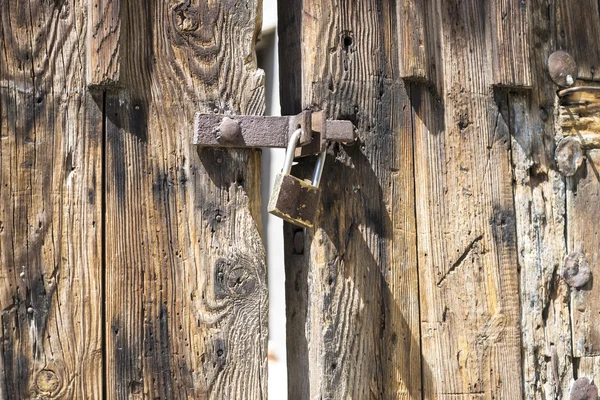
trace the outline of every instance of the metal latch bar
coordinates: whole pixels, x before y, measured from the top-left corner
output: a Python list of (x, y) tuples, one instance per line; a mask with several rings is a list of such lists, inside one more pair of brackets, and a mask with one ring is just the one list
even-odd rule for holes
[(300, 114), (293, 116), (273, 116), (223, 115), (196, 113), (194, 121), (194, 129), (193, 144), (205, 147), (230, 147), (245, 148), (249, 147), (286, 148), (293, 132), (298, 129), (302, 129), (303, 134), (300, 140), (297, 156), (316, 154), (323, 150), (327, 141), (348, 142), (353, 142), (355, 138), (353, 125), (350, 121), (334, 120), (326, 120), (324, 112), (315, 112), (305, 111)]

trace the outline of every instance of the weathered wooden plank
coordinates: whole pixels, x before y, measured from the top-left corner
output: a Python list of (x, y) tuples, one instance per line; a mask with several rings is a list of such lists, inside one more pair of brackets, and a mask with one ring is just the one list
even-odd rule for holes
[(558, 0), (556, 6), (557, 15), (556, 20), (556, 31), (557, 49), (564, 50), (573, 56), (578, 66), (578, 78), (588, 80), (600, 80), (600, 75), (599, 71), (600, 65), (600, 43), (598, 39), (600, 36), (600, 5), (597, 0), (580, 0), (576, 1), (566, 0)]
[(259, 1), (248, 1), (243, 8), (235, 2), (204, 2), (194, 5), (184, 2), (174, 5), (139, 0), (127, 2), (121, 9), (121, 19), (129, 22), (121, 27), (121, 47), (130, 49), (121, 56), (121, 80), (124, 90), (106, 92), (106, 200), (107, 362), (107, 398), (266, 398), (267, 334), (267, 300), (265, 256), (260, 235), (260, 153), (254, 150), (240, 151), (212, 149), (199, 150), (192, 145), (194, 113), (212, 111), (257, 114), (264, 110), (263, 72), (256, 69), (254, 46), (260, 17)]
[(520, 282), (524, 399), (566, 398), (574, 371), (571, 351), (569, 296), (568, 288), (560, 277), (565, 251), (566, 196), (564, 179), (557, 171), (554, 162), (554, 106), (557, 88), (549, 78), (546, 61), (555, 48), (556, 21), (554, 1), (535, 0), (529, 3), (530, 44), (531, 92), (509, 93), (509, 109), (512, 138), (511, 143), (514, 183), (515, 211), (517, 229), (518, 257), (520, 269)]
[(121, 7), (121, 0), (86, 0), (88, 10), (87, 43), (86, 49), (87, 63), (87, 81), (89, 85), (120, 85), (122, 69), (122, 55), (128, 50), (121, 47), (126, 41), (121, 39), (122, 28), (128, 21), (122, 18)]
[(438, 3), (442, 17), (444, 87), (443, 108), (438, 108), (432, 95), (424, 89), (411, 95), (414, 118), (416, 203), (419, 252), (419, 273), (423, 366), (431, 370), (423, 376), (424, 398), (522, 398), (518, 282), (514, 204), (512, 191), (508, 118), (499, 110), (502, 100), (495, 101), (488, 69), (485, 24), (485, 4), (478, 1), (443, 1)]
[(564, 178), (554, 169), (544, 170), (535, 165), (533, 154), (544, 150), (535, 139), (544, 123), (550, 124), (542, 129), (553, 130), (553, 117), (544, 118), (546, 122), (539, 119), (539, 94), (543, 95), (543, 90), (530, 94), (511, 94), (510, 99), (510, 121), (512, 136), (512, 157), (515, 183), (514, 192), (520, 278), (524, 395), (525, 399), (550, 398), (562, 398), (567, 394), (573, 372), (570, 329), (569, 289), (561, 277), (563, 260), (566, 252), (566, 241), (564, 236), (566, 219), (566, 195)]
[(101, 126), (102, 100), (92, 96), (85, 88), (85, 32), (80, 28), (86, 25), (85, 13), (79, 12), (80, 2), (17, 1), (1, 0), (0, 5), (0, 297), (2, 340), (0, 351), (0, 399), (55, 398), (102, 398), (102, 263), (101, 228), (102, 134)]
[[(600, 286), (595, 283), (595, 279), (600, 276), (600, 253), (599, 249), (600, 241), (599, 236), (600, 232), (596, 217), (600, 211), (598, 199), (600, 195), (600, 179), (597, 172), (600, 165), (600, 149), (590, 149), (586, 151), (586, 160), (574, 177), (567, 179), (567, 240), (569, 253), (578, 251), (583, 252), (591, 270), (591, 279), (585, 286), (578, 288), (571, 288), (571, 307), (573, 327), (573, 356), (577, 358), (584, 357), (595, 357), (600, 356), (600, 324), (598, 324)], [(580, 371), (585, 375), (590, 376), (585, 373), (594, 371)]]
[(489, 2), (490, 16), (490, 22), (489, 27), (491, 36), (490, 41), (491, 49), (492, 82), (497, 85), (515, 87), (530, 87), (532, 83), (530, 63), (530, 45), (529, 41), (530, 29), (529, 24), (530, 2), (517, 0), (494, 0)]
[[(410, 109), (406, 90), (400, 78), (396, 25), (397, 11), (391, 2), (372, 0), (355, 1), (324, 0), (304, 3), (290, 1), (280, 5), (302, 16), (302, 105), (326, 110), (331, 117), (352, 120), (358, 128), (359, 143), (351, 147), (331, 147), (323, 176), (322, 207), (313, 231), (302, 231), (287, 224), (285, 228), (289, 391), (291, 399), (328, 398), (333, 399), (362, 398), (421, 398), (421, 377), (413, 170), (413, 156)], [(295, 173), (305, 176), (312, 174), (313, 164), (309, 162), (295, 169)], [(296, 34), (282, 26), (280, 36)], [(289, 74), (282, 68), (281, 81), (286, 82)]]
[(429, 80), (430, 41), (427, 30), (427, 2), (416, 0), (400, 0), (396, 8), (398, 28), (398, 43), (400, 58), (400, 77), (413, 80)]

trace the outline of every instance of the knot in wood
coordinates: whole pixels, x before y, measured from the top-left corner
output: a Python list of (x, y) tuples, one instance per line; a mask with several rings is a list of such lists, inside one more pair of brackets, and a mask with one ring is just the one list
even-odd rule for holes
[(253, 263), (251, 258), (244, 255), (232, 255), (229, 259), (221, 258), (216, 261), (215, 268), (214, 291), (217, 298), (222, 299), (230, 296), (235, 297), (246, 297), (254, 293), (257, 289), (258, 284), (257, 269)]
[(174, 15), (175, 23), (179, 31), (184, 32), (189, 32), (197, 30), (199, 26), (199, 17), (198, 12), (196, 9), (189, 7), (184, 3), (179, 5), (174, 8)]
[(219, 127), (219, 138), (229, 142), (231, 142), (235, 140), (241, 132), (240, 124), (239, 121), (232, 119), (228, 117), (224, 117)]
[(581, 377), (576, 380), (573, 384), (570, 391), (570, 400), (597, 400), (598, 396), (598, 389), (591, 379), (587, 377)]
[(581, 143), (579, 139), (574, 137), (566, 137), (561, 140), (558, 145), (555, 152), (555, 160), (559, 170), (563, 175), (568, 177), (574, 175), (582, 164), (583, 160), (583, 151)]
[(577, 64), (571, 55), (563, 51), (557, 51), (552, 53), (548, 59), (548, 72), (553, 82), (560, 86), (565, 87), (573, 85), (577, 77)]
[(53, 398), (57, 396), (60, 391), (61, 387), (61, 380), (59, 376), (53, 371), (48, 369), (44, 369), (39, 372), (36, 376), (35, 381), (38, 391), (44, 396)]
[(589, 264), (586, 259), (585, 255), (579, 251), (569, 253), (564, 261), (563, 278), (569, 286), (577, 288), (584, 286), (589, 280), (591, 276), (591, 272)]

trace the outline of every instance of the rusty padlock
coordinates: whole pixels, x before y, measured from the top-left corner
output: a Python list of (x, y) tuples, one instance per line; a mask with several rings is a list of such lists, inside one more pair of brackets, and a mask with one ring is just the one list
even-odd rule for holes
[(313, 221), (317, 211), (320, 197), (320, 192), (319, 185), (323, 169), (326, 156), (326, 151), (319, 154), (311, 183), (293, 176), (290, 174), (295, 151), (302, 133), (302, 129), (298, 129), (291, 136), (287, 148), (285, 161), (281, 173), (277, 175), (275, 181), (268, 205), (268, 212), (292, 224), (308, 228), (313, 228)]

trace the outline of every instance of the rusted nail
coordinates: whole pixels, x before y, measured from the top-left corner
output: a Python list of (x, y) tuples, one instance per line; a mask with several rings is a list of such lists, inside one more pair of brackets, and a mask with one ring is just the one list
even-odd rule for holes
[(573, 176), (582, 164), (583, 160), (583, 152), (580, 140), (574, 137), (565, 137), (558, 144), (555, 153), (555, 161), (560, 172), (565, 176)]
[(598, 388), (590, 378), (586, 377), (580, 377), (572, 384), (570, 392), (569, 400), (598, 400)]
[(583, 252), (579, 251), (573, 251), (564, 259), (564, 266), (562, 275), (568, 285), (577, 288), (584, 286), (589, 281), (591, 274), (590, 266)]
[(299, 230), (295, 232), (294, 237), (293, 243), (294, 245), (294, 250), (296, 254), (303, 254), (304, 248), (304, 234), (303, 230)]
[(224, 140), (230, 142), (234, 141), (241, 132), (240, 125), (239, 121), (237, 121), (228, 117), (224, 117), (218, 129), (219, 137)]
[(548, 59), (548, 68), (549, 74), (553, 82), (560, 86), (565, 87), (572, 86), (577, 78), (577, 64), (571, 55), (563, 51), (557, 51), (552, 53)]

